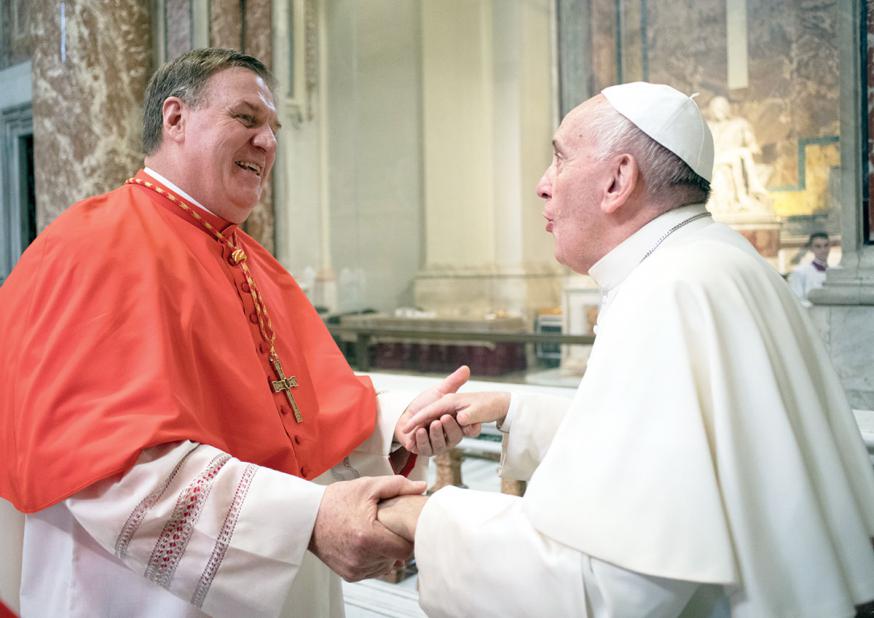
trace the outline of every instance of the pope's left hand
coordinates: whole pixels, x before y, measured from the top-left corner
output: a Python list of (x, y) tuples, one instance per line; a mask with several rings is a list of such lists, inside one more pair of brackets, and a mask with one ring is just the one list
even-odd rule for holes
[(437, 455), (446, 452), (459, 443), (465, 434), (453, 416), (448, 414), (432, 421), (427, 428), (414, 426), (404, 431), (409, 421), (416, 413), (447, 394), (456, 392), (470, 377), (470, 369), (466, 366), (461, 366), (448, 376), (437, 386), (422, 392), (411, 402), (398, 421), (395, 431), (395, 439), (408, 451), (423, 456)]

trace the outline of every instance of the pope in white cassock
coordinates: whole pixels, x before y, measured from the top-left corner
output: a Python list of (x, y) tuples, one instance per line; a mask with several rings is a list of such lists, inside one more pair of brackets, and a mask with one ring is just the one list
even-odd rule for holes
[(554, 135), (554, 159), (537, 186), (558, 261), (597, 280), (604, 297), (588, 368), (572, 402), (496, 393), (449, 394), (410, 419), (412, 427), (449, 413), (465, 426), (495, 420), (504, 434), (502, 476), (530, 481), (524, 498), (447, 488), (428, 498), (410, 495), (382, 503), (379, 519), (415, 543), (422, 606), (430, 616), (577, 616), (604, 617), (733, 616), (746, 618), (854, 616), (857, 606), (874, 600), (874, 474), (848, 403), (816, 332), (788, 286), (740, 235), (713, 220), (705, 209), (713, 163), (712, 136), (694, 101), (669, 86), (639, 83), (610, 87), (570, 112)]

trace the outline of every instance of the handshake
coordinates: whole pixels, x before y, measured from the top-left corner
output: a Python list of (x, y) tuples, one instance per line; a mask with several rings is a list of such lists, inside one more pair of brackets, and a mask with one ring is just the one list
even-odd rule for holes
[[(383, 574), (412, 555), (418, 517), (427, 500), (424, 494), (426, 483), (411, 481), (401, 476), (386, 477), (368, 477), (331, 484), (326, 489), (319, 508), (309, 546), (310, 550), (323, 562), (347, 581), (355, 581)], [(442, 381), (437, 387), (425, 391), (415, 398), (400, 417), (394, 432), (395, 441), (403, 447), (393, 454), (392, 461), (395, 472), (403, 468), (410, 453), (425, 457), (446, 452), (459, 443), (464, 436), (472, 437), (479, 434), (482, 423), (499, 420), (507, 415), (510, 394), (500, 392), (456, 393), (470, 377), (469, 368), (462, 366)]]

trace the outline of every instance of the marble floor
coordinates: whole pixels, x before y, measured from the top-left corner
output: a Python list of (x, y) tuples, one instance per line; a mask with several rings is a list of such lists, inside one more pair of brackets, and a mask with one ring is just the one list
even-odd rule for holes
[[(376, 580), (365, 580), (361, 582), (353, 583), (343, 582), (346, 618), (369, 618), (390, 617), (394, 618), (421, 617), (425, 616), (418, 604), (418, 596), (416, 592), (414, 578), (410, 578), (399, 584), (392, 584)], [(407, 583), (412, 581), (412, 586)]]

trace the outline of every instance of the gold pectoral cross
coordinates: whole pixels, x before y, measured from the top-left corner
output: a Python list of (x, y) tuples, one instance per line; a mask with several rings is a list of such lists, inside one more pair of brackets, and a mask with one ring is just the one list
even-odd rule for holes
[(279, 380), (271, 381), (273, 392), (276, 393), (283, 391), (284, 392), (293, 411), (296, 422), (301, 423), (303, 419), (301, 412), (292, 394), (291, 389), (299, 386), (295, 376), (286, 377), (284, 373), (280, 362), (278, 358), (273, 358), (272, 363)]

